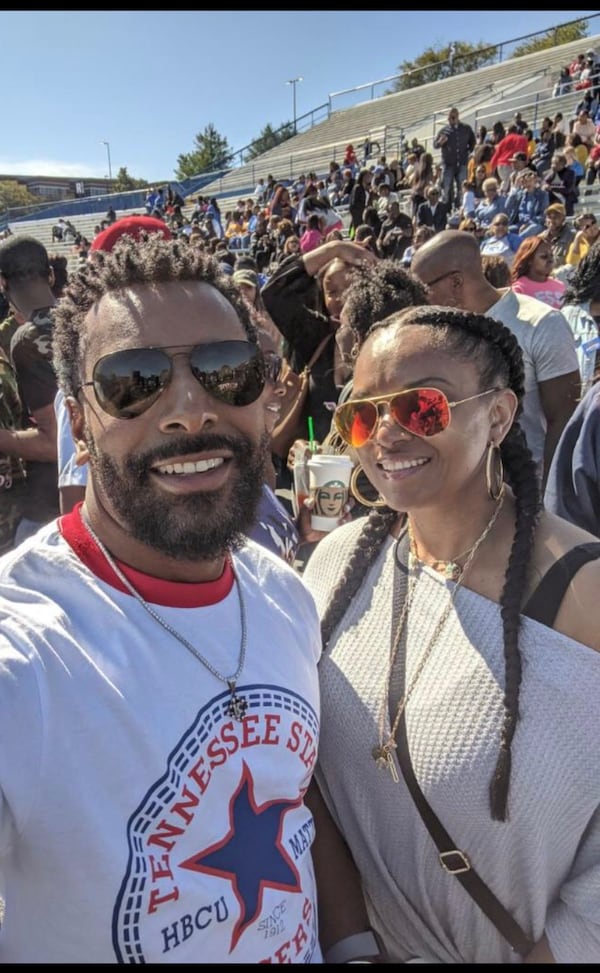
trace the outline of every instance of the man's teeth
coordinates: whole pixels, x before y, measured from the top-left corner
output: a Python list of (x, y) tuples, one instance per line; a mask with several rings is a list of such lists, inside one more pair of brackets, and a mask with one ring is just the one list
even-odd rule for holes
[(213, 458), (194, 462), (174, 463), (159, 467), (159, 472), (166, 474), (186, 474), (203, 473), (213, 469), (223, 464), (224, 458)]
[(422, 459), (418, 459), (406, 461), (395, 461), (387, 460), (380, 463), (382, 469), (387, 472), (393, 472), (411, 468), (423, 465), (427, 463), (429, 459), (423, 458)]

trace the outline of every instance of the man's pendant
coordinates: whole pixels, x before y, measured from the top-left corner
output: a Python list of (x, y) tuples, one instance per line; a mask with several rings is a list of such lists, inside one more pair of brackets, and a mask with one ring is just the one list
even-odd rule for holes
[(231, 696), (226, 708), (227, 715), (239, 722), (243, 721), (249, 704), (245, 698), (236, 694), (236, 685), (234, 681), (228, 681), (228, 684)]
[(399, 778), (393, 758), (393, 751), (396, 747), (395, 741), (388, 740), (386, 743), (375, 746), (372, 751), (373, 758), (380, 769), (388, 769), (393, 780), (398, 784)]

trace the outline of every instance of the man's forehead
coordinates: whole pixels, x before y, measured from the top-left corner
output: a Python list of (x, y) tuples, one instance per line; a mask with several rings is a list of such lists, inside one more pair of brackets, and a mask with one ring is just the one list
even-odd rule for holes
[(98, 305), (108, 315), (118, 315), (124, 309), (133, 314), (149, 304), (166, 305), (182, 302), (216, 303), (227, 307), (232, 307), (218, 289), (206, 281), (193, 279), (136, 282), (121, 288), (106, 292), (99, 300)]
[(178, 330), (193, 325), (195, 341), (202, 342), (204, 332), (226, 324), (242, 327), (235, 309), (220, 291), (206, 281), (190, 280), (140, 283), (104, 294), (93, 306), (86, 316), (86, 350), (104, 349), (107, 344), (118, 342), (122, 347), (132, 343), (165, 344), (181, 343), (177, 339)]
[(439, 264), (439, 260), (437, 260), (434, 254), (423, 253), (423, 246), (413, 257), (412, 264), (413, 272), (420, 276), (436, 269), (436, 264)]

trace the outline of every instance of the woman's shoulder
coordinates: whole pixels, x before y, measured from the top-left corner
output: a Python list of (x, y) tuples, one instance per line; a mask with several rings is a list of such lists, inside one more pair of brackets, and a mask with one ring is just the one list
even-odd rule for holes
[(590, 547), (593, 556), (576, 570), (568, 586), (557, 613), (553, 626), (557, 630), (583, 644), (600, 651), (600, 601), (598, 597), (600, 590), (600, 538), (548, 511), (544, 511), (539, 521), (532, 561), (533, 574), (539, 582), (558, 560), (565, 559), (573, 549), (586, 545), (598, 545), (597, 553)]
[(351, 556), (356, 548), (358, 539), (365, 525), (365, 517), (359, 517), (336, 528), (322, 538), (311, 555), (304, 572), (303, 578), (310, 588), (316, 587), (324, 584), (328, 586), (334, 585), (343, 572)]

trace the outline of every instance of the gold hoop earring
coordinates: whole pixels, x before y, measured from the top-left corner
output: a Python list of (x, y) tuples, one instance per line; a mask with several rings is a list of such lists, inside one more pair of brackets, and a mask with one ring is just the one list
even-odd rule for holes
[(488, 494), (492, 500), (497, 501), (500, 499), (504, 491), (504, 470), (500, 448), (496, 443), (489, 442), (486, 459), (486, 482)]
[(361, 465), (357, 464), (354, 469), (350, 481), (350, 491), (353, 497), (362, 505), (369, 508), (378, 508), (386, 505), (384, 500), (379, 496), (374, 500), (362, 494), (358, 486), (358, 477), (365, 472)]

